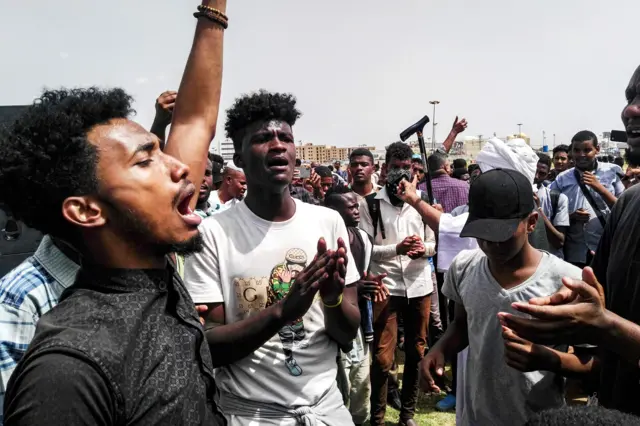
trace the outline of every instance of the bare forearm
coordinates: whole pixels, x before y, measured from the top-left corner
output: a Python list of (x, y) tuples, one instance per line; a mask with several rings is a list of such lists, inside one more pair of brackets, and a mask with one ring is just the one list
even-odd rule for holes
[(609, 207), (613, 206), (617, 200), (616, 196), (610, 192), (605, 188), (601, 186), (598, 186), (594, 188), (600, 195)]
[(360, 322), (360, 313), (357, 301), (357, 287), (354, 285), (348, 287), (344, 290), (342, 303), (337, 308), (324, 308), (325, 324), (326, 331), (329, 336), (337, 342), (339, 346), (347, 346), (355, 339)]
[(640, 326), (617, 315), (610, 311), (606, 311), (607, 326), (600, 331), (601, 336), (599, 345), (609, 351), (616, 353), (628, 361), (639, 367), (640, 353)]
[(163, 143), (166, 139), (166, 129), (167, 125), (163, 123), (158, 123), (155, 119), (150, 129), (150, 133), (156, 135)]
[(456, 319), (448, 326), (446, 332), (434, 347), (434, 350), (440, 350), (445, 356), (450, 358), (455, 356), (469, 345), (467, 324), (466, 321), (462, 324), (459, 320)]
[(411, 206), (422, 216), (423, 222), (433, 230), (438, 230), (442, 213), (419, 198), (411, 202)]
[(453, 145), (458, 134), (454, 131), (452, 130), (449, 134), (445, 141), (443, 143), (443, 148), (446, 153), (449, 153)]
[(541, 215), (544, 221), (547, 235), (549, 241), (554, 248), (559, 249), (564, 246), (565, 237), (563, 233), (558, 230), (551, 222), (549, 218), (545, 215), (542, 209), (538, 209), (539, 214)]
[[(172, 121), (172, 127), (165, 151), (188, 165), (191, 171), (190, 178), (197, 188), (201, 183), (206, 165), (206, 159), (210, 144), (214, 137), (218, 116), (221, 90), (223, 47), (223, 37), (224, 31), (219, 25), (204, 18), (199, 18), (197, 24), (193, 43), (179, 89)], [(203, 3), (226, 14), (226, 0), (204, 0)], [(197, 196), (192, 199), (192, 206), (197, 202)]]
[(563, 376), (580, 378), (586, 375), (596, 375), (599, 371), (599, 360), (591, 355), (586, 355), (580, 356), (559, 351), (549, 348), (556, 356), (557, 358), (556, 364), (552, 371)]
[(226, 325), (221, 325), (208, 329), (205, 333), (211, 351), (214, 355), (213, 360), (214, 367), (225, 366), (240, 360), (251, 354), (274, 336), (285, 324), (281, 316), (280, 304), (276, 304), (246, 319)]

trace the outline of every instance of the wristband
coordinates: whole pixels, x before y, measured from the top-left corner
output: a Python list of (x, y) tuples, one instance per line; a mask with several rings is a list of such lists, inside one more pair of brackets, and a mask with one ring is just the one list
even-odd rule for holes
[(334, 305), (329, 305), (323, 301), (323, 304), (325, 308), (335, 308), (341, 305), (343, 299), (343, 295), (342, 292), (339, 296), (337, 303), (333, 304)]

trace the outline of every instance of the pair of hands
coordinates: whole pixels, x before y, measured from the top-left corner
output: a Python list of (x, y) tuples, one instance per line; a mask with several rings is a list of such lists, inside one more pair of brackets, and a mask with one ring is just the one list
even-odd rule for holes
[(519, 302), (514, 303), (512, 307), (518, 311), (531, 316), (532, 319), (518, 317), (508, 313), (500, 313), (499, 317), (503, 327), (524, 338), (540, 344), (573, 344), (596, 343), (601, 333), (607, 326), (608, 320), (605, 305), (604, 289), (597, 280), (591, 268), (586, 266), (582, 273), (582, 280), (573, 280), (567, 277), (563, 278), (564, 287), (558, 292), (550, 296), (541, 298), (534, 298), (527, 303)]
[(552, 296), (532, 299), (527, 303), (514, 303), (511, 307), (534, 318), (532, 319), (518, 317), (508, 313), (500, 313), (499, 316), (502, 326), (505, 343), (505, 354), (508, 365), (521, 371), (548, 370), (552, 371), (558, 366), (559, 360), (552, 350), (542, 345), (596, 343), (601, 330), (606, 329), (607, 315), (605, 304), (604, 289), (597, 280), (591, 267), (583, 269), (582, 281), (563, 278), (564, 287)]
[[(608, 322), (603, 288), (597, 280), (591, 268), (587, 267), (583, 271), (581, 281), (563, 277), (564, 288), (551, 296), (531, 299), (529, 303), (517, 302), (512, 304), (513, 308), (532, 317), (531, 319), (519, 317), (509, 313), (502, 312), (498, 314), (502, 327), (502, 334), (505, 347), (505, 360), (509, 366), (524, 372), (541, 370), (554, 371), (560, 362), (554, 351), (544, 345), (597, 343), (602, 330), (606, 330)], [(445, 357), (436, 345), (420, 363), (421, 388), (426, 392), (439, 392), (440, 388), (435, 383), (433, 373), (440, 376), (444, 373)]]
[[(325, 238), (320, 238), (317, 244), (317, 254), (308, 266), (304, 268), (296, 278), (287, 295), (279, 304), (280, 316), (284, 322), (295, 321), (306, 313), (313, 303), (318, 291), (324, 303), (328, 305), (335, 305), (344, 291), (347, 263), (347, 252), (344, 240), (340, 237), (337, 242), (338, 250), (328, 250)], [(206, 314), (208, 307), (204, 305), (196, 305), (196, 310), (201, 317), (200, 321), (204, 326), (204, 319), (202, 315)]]
[(413, 259), (417, 259), (421, 257), (426, 253), (426, 249), (422, 240), (418, 235), (413, 235), (407, 237), (401, 242), (396, 246), (396, 253), (400, 255), (405, 255)]
[(378, 275), (370, 273), (366, 273), (357, 284), (358, 288), (358, 294), (364, 295), (365, 298), (375, 303), (381, 302), (387, 299), (390, 294), (388, 288), (384, 285), (383, 280), (388, 275), (385, 273)]
[(347, 249), (343, 239), (339, 238), (337, 242), (338, 250), (328, 250), (325, 238), (320, 238), (317, 244), (317, 253), (312, 261), (296, 278), (289, 292), (281, 303), (282, 317), (285, 321), (293, 321), (303, 316), (311, 306), (318, 291), (324, 303), (328, 305), (335, 305), (344, 291), (347, 263)]

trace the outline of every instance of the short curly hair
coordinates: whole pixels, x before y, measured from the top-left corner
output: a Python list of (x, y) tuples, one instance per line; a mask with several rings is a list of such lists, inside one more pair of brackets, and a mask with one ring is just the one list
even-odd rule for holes
[(301, 116), (301, 112), (296, 108), (296, 98), (292, 94), (272, 93), (262, 89), (261, 91), (243, 95), (236, 99), (233, 105), (227, 111), (227, 119), (225, 125), (226, 136), (233, 141), (235, 151), (239, 153), (242, 149), (243, 130), (252, 123), (265, 120), (281, 120), (293, 126), (297, 120)]
[(324, 206), (335, 209), (337, 205), (339, 205), (341, 199), (343, 195), (348, 194), (354, 191), (346, 185), (338, 185), (331, 188), (326, 192), (324, 200)]
[(385, 161), (388, 165), (391, 161), (392, 157), (393, 158), (403, 161), (412, 158), (413, 152), (409, 145), (399, 141), (395, 142), (388, 146), (386, 150)]
[(534, 414), (524, 426), (631, 426), (640, 424), (640, 418), (614, 410), (604, 408), (600, 406), (568, 406), (558, 409), (553, 409)]
[(133, 112), (131, 105), (133, 99), (122, 89), (101, 89), (92, 87), (83, 89), (46, 90), (13, 124), (2, 130), (0, 137), (0, 202), (4, 202), (15, 216), (27, 225), (47, 234), (60, 237), (72, 237), (70, 224), (63, 218), (61, 206), (67, 197), (97, 193), (98, 188), (96, 169), (99, 151), (85, 137), (94, 126), (119, 118), (126, 118)]

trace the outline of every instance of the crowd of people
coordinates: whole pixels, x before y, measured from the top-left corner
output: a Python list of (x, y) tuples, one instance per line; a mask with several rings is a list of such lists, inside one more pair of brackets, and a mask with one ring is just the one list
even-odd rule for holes
[[(121, 89), (47, 89), (0, 137), (0, 201), (18, 218), (45, 235), (36, 253), (0, 280), (0, 425), (213, 425), (256, 426), (384, 424), (387, 404), (399, 410), (399, 425), (413, 426), (419, 392), (447, 392), (437, 408), (455, 409), (458, 425), (628, 425), (640, 423), (640, 265), (640, 232), (634, 208), (640, 201), (637, 177), (640, 173), (640, 66), (629, 81), (622, 118), (629, 140), (625, 159), (601, 158), (597, 135), (579, 130), (568, 144), (555, 147), (552, 157), (534, 152), (524, 140), (489, 140), (471, 165), (460, 159), (450, 162), (448, 152), (468, 122), (456, 119), (442, 147), (430, 155), (425, 165), (403, 141), (389, 144), (381, 167), (366, 148), (352, 151), (347, 166), (314, 164), (304, 178), (292, 130), (301, 115), (293, 95), (260, 91), (240, 96), (226, 112), (224, 129), (235, 150), (232, 162), (209, 152), (219, 116), (224, 32), (229, 24), (225, 0), (206, 0), (194, 11), (198, 26), (179, 89), (158, 96), (154, 123), (149, 131), (130, 119), (132, 98)], [(589, 407), (567, 407), (565, 378), (579, 379), (590, 396)], [(403, 351), (405, 360), (401, 383), (396, 370)], [(452, 381), (444, 377), (445, 364), (451, 363)]]

